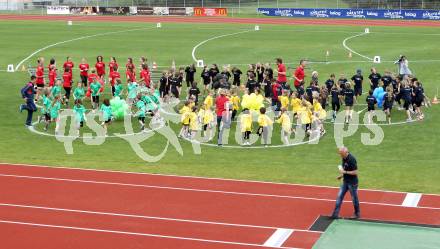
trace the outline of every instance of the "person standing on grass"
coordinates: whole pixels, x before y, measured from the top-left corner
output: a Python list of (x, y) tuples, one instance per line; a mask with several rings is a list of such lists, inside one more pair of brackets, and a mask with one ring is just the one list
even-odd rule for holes
[(331, 218), (335, 219), (339, 218), (339, 212), (344, 198), (347, 191), (349, 191), (351, 195), (354, 208), (354, 215), (350, 218), (356, 219), (360, 218), (360, 208), (357, 190), (358, 190), (358, 173), (357, 162), (354, 156), (350, 153), (346, 147), (342, 147), (337, 150), (342, 159), (342, 165), (339, 166), (339, 170), (340, 174), (336, 179), (343, 179), (343, 181), (339, 191), (334, 210), (331, 216)]
[(27, 113), (26, 126), (32, 126), (32, 118), (33, 114), (37, 109), (37, 108), (34, 101), (34, 97), (36, 93), (36, 91), (34, 87), (35, 83), (36, 83), (37, 77), (33, 75), (30, 79), (30, 83), (29, 81), (21, 90), (21, 95), (24, 100), (25, 104), (21, 104), (19, 108), (20, 112), (24, 111), (22, 110), (27, 110), (28, 114)]
[(293, 76), (294, 80), (294, 84), (295, 88), (299, 91), (299, 89), (303, 87), (305, 75), (305, 69), (306, 61), (304, 60), (300, 60), (300, 64), (296, 69)]
[(231, 108), (229, 108), (229, 100), (227, 96), (226, 95), (226, 90), (222, 89), (219, 90), (219, 95), (216, 99), (215, 103), (216, 103), (217, 126), (218, 140), (218, 146), (222, 146), (222, 140), (223, 128), (226, 128), (224, 124), (222, 126), (222, 120), (225, 124), (229, 117), (228, 116), (229, 112)]
[(277, 68), (278, 66), (277, 71), (278, 75), (277, 78), (277, 82), (284, 88), (287, 83), (286, 68), (287, 67), (283, 64), (283, 60), (281, 58), (277, 58), (276, 60)]

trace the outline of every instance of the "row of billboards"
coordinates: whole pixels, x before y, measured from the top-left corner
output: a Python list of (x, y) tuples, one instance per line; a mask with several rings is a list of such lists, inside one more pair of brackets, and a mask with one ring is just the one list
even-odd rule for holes
[(121, 15), (163, 15), (186, 16), (227, 16), (227, 8), (215, 8), (193, 7), (151, 7), (141, 6), (119, 7), (110, 7), (88, 6), (75, 7), (71, 6), (47, 6), (47, 14), (52, 15)]

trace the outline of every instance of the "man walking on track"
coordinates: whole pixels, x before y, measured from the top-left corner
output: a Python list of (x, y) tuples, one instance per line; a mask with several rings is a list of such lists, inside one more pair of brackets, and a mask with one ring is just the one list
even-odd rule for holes
[(350, 153), (346, 147), (340, 147), (338, 152), (342, 159), (342, 165), (339, 166), (339, 171), (341, 175), (338, 176), (337, 179), (343, 178), (343, 182), (340, 188), (336, 202), (336, 205), (332, 214), (331, 218), (335, 219), (339, 218), (339, 212), (345, 195), (348, 190), (351, 195), (354, 208), (354, 214), (351, 218), (357, 219), (360, 218), (360, 210), (357, 190), (358, 188), (358, 176), (357, 163), (355, 157)]

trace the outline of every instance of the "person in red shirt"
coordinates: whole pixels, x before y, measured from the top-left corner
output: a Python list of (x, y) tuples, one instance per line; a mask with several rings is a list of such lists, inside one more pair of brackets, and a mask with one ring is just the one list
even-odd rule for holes
[(87, 87), (88, 76), (89, 66), (89, 65), (84, 57), (83, 59), (82, 57), (81, 64), (79, 64), (80, 74), (82, 84), (86, 87)]
[(65, 100), (65, 104), (67, 107), (70, 98), (72, 83), (72, 76), (71, 69), (67, 67), (68, 68), (65, 68), (63, 75), (63, 87), (65, 91), (64, 102)]
[(303, 87), (304, 83), (305, 74), (304, 69), (305, 69), (306, 61), (304, 60), (300, 60), (300, 64), (296, 69), (293, 76), (294, 78), (294, 85), (295, 87), (298, 91)]
[(45, 81), (44, 78), (44, 67), (43, 62), (44, 64), (44, 60), (43, 58), (39, 58), (37, 61), (38, 64), (36, 70), (36, 83), (37, 87), (41, 90), (43, 88), (44, 88)]
[(216, 106), (217, 123), (218, 141), (218, 145), (222, 147), (222, 134), (221, 130), (223, 131), (223, 128), (221, 129), (221, 123), (225, 114), (227, 115), (230, 110), (229, 105), (229, 99), (226, 95), (226, 93), (224, 89), (220, 89), (219, 92), (220, 96), (217, 97), (215, 102)]
[(274, 79), (272, 79), (272, 107), (276, 113), (280, 111), (281, 104), (278, 98), (282, 91), (282, 86), (279, 82)]
[(54, 86), (57, 75), (56, 71), (57, 71), (55, 63), (55, 59), (53, 58), (52, 58), (48, 67), (49, 73), (48, 72), (49, 83), (49, 87), (53, 87)]
[(98, 77), (101, 77), (99, 78), (104, 79), (105, 71), (105, 63), (103, 61), (103, 57), (101, 56), (97, 56), (97, 63), (95, 65), (96, 70)]
[(130, 56), (127, 60), (126, 69), (126, 71), (127, 81), (129, 78), (132, 79), (132, 82), (136, 82), (135, 77), (136, 79), (136, 69), (134, 63), (133, 65), (133, 60)]
[(144, 82), (146, 87), (150, 88), (151, 78), (149, 69), (147, 64), (143, 64), (142, 66), (142, 70), (140, 74), (140, 79), (139, 83), (140, 83)]
[(278, 72), (277, 81), (279, 84), (284, 85), (286, 84), (287, 80), (286, 71), (286, 67), (283, 63), (283, 60), (281, 58), (277, 58), (276, 61), (276, 63), (278, 67), (277, 72)]
[(111, 56), (113, 57), (110, 57), (110, 61), (108, 65), (109, 69), (109, 81), (111, 80), (110, 77), (111, 74), (114, 70), (115, 65), (117, 69), (118, 67), (119, 69), (119, 66), (117, 62), (115, 57)]
[(113, 69), (112, 68), (112, 72), (109, 74), (109, 78), (111, 86), (112, 92), (112, 96), (114, 96), (115, 90), (115, 86), (114, 86), (117, 79), (120, 79), (120, 73), (118, 71), (118, 67), (115, 65)]
[[(71, 75), (73, 70), (70, 69), (72, 69), (74, 68), (74, 63), (73, 63), (71, 58), (69, 55), (66, 59), (66, 61), (63, 65), (64, 72), (66, 68), (69, 68), (70, 70)], [(73, 75), (72, 78), (73, 80)]]

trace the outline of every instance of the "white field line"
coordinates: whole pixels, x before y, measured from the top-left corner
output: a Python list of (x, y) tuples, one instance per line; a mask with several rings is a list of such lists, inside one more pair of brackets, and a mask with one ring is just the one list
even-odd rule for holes
[[(127, 214), (108, 212), (102, 212), (86, 210), (71, 209), (48, 207), (44, 206), (24, 205), (18, 204), (4, 203), (0, 203), (0, 206), (23, 208), (54, 211), (75, 213), (92, 214), (110, 216), (145, 219), (158, 220), (173, 221), (189, 223), (207, 224), (227, 226), (255, 228), (268, 229), (275, 230), (280, 228), (276, 227), (264, 226), (254, 225), (240, 224), (219, 222), (203, 221), (199, 220), (183, 219), (152, 216), (137, 215)], [(318, 231), (313, 231), (301, 229), (291, 229), (297, 231), (317, 233), (323, 233)]]
[(254, 31), (255, 30), (247, 30), (243, 31), (227, 34), (222, 35), (218, 36), (212, 37), (203, 41), (199, 43), (195, 46), (193, 48), (192, 53), (192, 57), (195, 63), (196, 61), (197, 63), (197, 57), (196, 59), (195, 53), (197, 49), (197, 48), (206, 43), (209, 41), (220, 38), (230, 36)]
[(135, 31), (142, 30), (146, 30), (155, 29), (152, 27), (148, 28), (139, 28), (126, 30), (114, 31), (104, 33), (100, 33), (92, 35), (83, 36), (71, 39), (58, 42), (51, 44), (36, 50), (33, 52), (28, 56), (19, 62), (15, 67), (15, 71), (18, 71), (20, 66), (29, 59), (38, 53), (39, 53), (47, 49), (58, 45), (67, 43), (80, 40), (91, 38), (95, 37), (122, 33)]
[(368, 108), (363, 108), (365, 109), (360, 109), (362, 110), (356, 112), (359, 114), (360, 114)]
[(269, 238), (263, 245), (265, 246), (279, 248), (283, 245), (286, 240), (290, 237), (293, 232), (293, 230), (291, 229), (277, 229)]
[(417, 207), (420, 200), (422, 196), (422, 194), (418, 193), (408, 193), (405, 198), (403, 202), (402, 201), (402, 206), (409, 207)]
[[(191, 179), (217, 180), (221, 181), (234, 182), (242, 182), (264, 184), (276, 185), (291, 186), (295, 186), (312, 187), (326, 189), (339, 189), (339, 187), (329, 186), (324, 186), (308, 184), (304, 184), (284, 183), (264, 181), (249, 180), (245, 180), (222, 178), (209, 177), (195, 176), (187, 176), (167, 174), (161, 174), (157, 173), (153, 174), (152, 173), (134, 172), (125, 171), (109, 170), (98, 169), (78, 168), (73, 167), (53, 166), (38, 165), (32, 164), (12, 163), (0, 162), (0, 165), (9, 165), (23, 167), (27, 167), (48, 168), (54, 170), (60, 169), (65, 170), (79, 171), (100, 172), (113, 173), (118, 174), (141, 175), (154, 176), (171, 177)], [(377, 192), (407, 194), (407, 192), (395, 191), (386, 190), (368, 189), (360, 189), (358, 190)], [(440, 196), (436, 194), (423, 194), (425, 195)]]
[[(29, 176), (22, 175), (4, 174), (0, 174), (0, 177), (9, 177), (27, 179), (32, 179), (53, 181), (70, 182), (96, 184), (110, 185), (117, 186), (136, 187), (143, 188), (162, 189), (193, 192), (215, 193), (227, 195), (255, 196), (261, 197), (278, 198), (292, 199), (307, 200), (320, 201), (331, 202), (335, 202), (335, 199), (316, 198), (310, 197), (290, 196), (282, 195), (268, 194), (264, 194), (244, 192), (229, 191), (213, 190), (205, 189), (187, 188), (173, 187), (152, 185), (121, 183), (117, 182), (97, 181), (85, 180), (62, 178), (45, 177)], [(385, 206), (402, 207), (402, 205), (368, 202), (359, 202), (363, 204)], [(440, 210), (440, 208), (430, 207), (414, 207), (416, 208), (434, 210)], [(347, 203), (352, 202), (347, 200)]]
[[(55, 225), (35, 223), (22, 222), (6, 220), (0, 220), (0, 223), (9, 224), (21, 225), (41, 227), (73, 230), (83, 231), (96, 232), (106, 233), (119, 234), (138, 236), (151, 237), (170, 239), (183, 240), (203, 242), (214, 243), (226, 244), (237, 245), (247, 246), (264, 247), (263, 245), (236, 242), (224, 241), (212, 240), (193, 238), (173, 236), (162, 235), (156, 234), (141, 233), (131, 232), (116, 230), (111, 230), (99, 229), (80, 227), (67, 226)], [(279, 247), (282, 248), (288, 248), (286, 247)], [(290, 249), (296, 249), (294, 248), (289, 248)]]
[(351, 39), (353, 38), (362, 36), (367, 34), (369, 33), (362, 33), (355, 35), (345, 38), (342, 43), (343, 47), (352, 53), (357, 55), (370, 61), (374, 60), (373, 59), (367, 56), (361, 54), (355, 51), (346, 45), (346, 42)]

